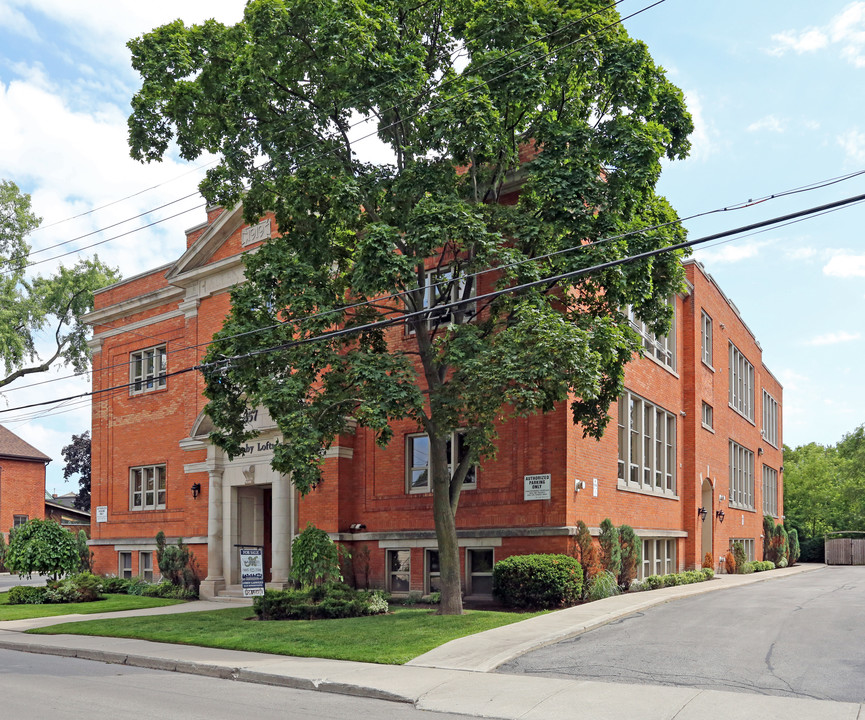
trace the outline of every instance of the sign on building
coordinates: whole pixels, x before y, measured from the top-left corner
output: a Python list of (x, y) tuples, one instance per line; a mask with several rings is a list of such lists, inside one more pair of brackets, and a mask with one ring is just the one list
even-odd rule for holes
[(97, 523), (107, 522), (108, 518), (108, 506), (97, 506), (95, 510), (96, 510), (95, 515)]
[(240, 566), (241, 584), (244, 597), (264, 596), (263, 548), (259, 546), (242, 546), (239, 548), (240, 554)]
[(547, 500), (551, 499), (551, 474), (537, 474), (535, 475), (528, 475), (524, 476), (524, 501), (537, 500)]

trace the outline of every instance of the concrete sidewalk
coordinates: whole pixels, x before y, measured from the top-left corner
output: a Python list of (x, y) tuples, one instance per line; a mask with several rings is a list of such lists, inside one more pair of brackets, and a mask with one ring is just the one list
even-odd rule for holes
[(488, 671), (530, 650), (565, 639), (646, 608), (683, 597), (777, 579), (824, 567), (809, 565), (746, 576), (721, 576), (710, 582), (621, 596), (564, 610), (447, 643), (401, 667), (282, 656), (112, 638), (59, 635), (25, 635), (24, 630), (72, 620), (175, 613), (226, 607), (220, 603), (203, 602), (105, 615), (82, 615), (0, 622), (0, 648), (57, 655), (303, 689), (340, 693), (410, 703), (421, 709), (495, 718), (535, 720), (553, 720), (576, 717), (633, 720), (693, 720), (709, 718), (836, 720), (865, 720), (865, 705), (682, 688), (618, 684), (495, 674)]

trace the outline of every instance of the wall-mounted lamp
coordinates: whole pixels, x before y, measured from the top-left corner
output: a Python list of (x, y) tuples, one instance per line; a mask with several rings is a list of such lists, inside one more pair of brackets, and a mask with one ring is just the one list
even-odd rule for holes
[(586, 485), (585, 481), (577, 479), (576, 478), (574, 487), (574, 491), (578, 493), (580, 490), (585, 489)]
[(758, 455), (763, 455), (764, 453), (764, 451), (762, 447), (759, 447), (758, 450)]
[(720, 509), (716, 511), (715, 515), (719, 522), (722, 523), (724, 522), (725, 514), (725, 512), (721, 509)]
[(193, 496), (193, 498), (197, 498), (199, 495), (201, 491), (201, 484), (199, 483), (194, 483), (191, 488)]
[(705, 507), (702, 507), (698, 508), (697, 513), (698, 517), (703, 521), (705, 521), (705, 519), (708, 513), (707, 509)]
[(366, 529), (366, 525), (362, 523), (354, 523), (350, 525), (350, 531), (353, 533), (362, 531)]

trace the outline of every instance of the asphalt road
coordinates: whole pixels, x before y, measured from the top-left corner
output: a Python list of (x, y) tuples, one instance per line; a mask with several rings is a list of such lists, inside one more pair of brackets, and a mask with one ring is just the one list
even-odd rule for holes
[(34, 575), (30, 578), (21, 578), (16, 574), (0, 573), (0, 592), (8, 591), (12, 587), (19, 585), (34, 585), (41, 586), (45, 585), (46, 578), (39, 575)]
[(232, 720), (247, 718), (258, 720), (355, 720), (373, 717), (377, 720), (465, 720), (465, 716), (421, 711), (408, 704), (320, 692), (299, 690), (68, 658), (4, 650), (0, 650), (0, 716), (5, 720), (86, 720), (127, 717), (143, 720)]
[(812, 572), (676, 601), (638, 613), (569, 640), (534, 651), (500, 667), (498, 672), (553, 677), (698, 688), (865, 703), (865, 567), (829, 567)]

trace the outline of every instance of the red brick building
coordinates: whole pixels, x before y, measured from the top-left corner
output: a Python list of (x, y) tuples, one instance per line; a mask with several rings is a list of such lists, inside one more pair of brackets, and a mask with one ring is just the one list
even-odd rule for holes
[(49, 457), (4, 427), (0, 425), (0, 530), (7, 540), (9, 528), (23, 524), (32, 518), (45, 519), (45, 470), (47, 463), (51, 461)]
[[(154, 572), (155, 533), (160, 530), (193, 546), (202, 573), (204, 597), (239, 584), (237, 544), (264, 545), (266, 580), (276, 587), (288, 581), (291, 539), (310, 521), (352, 549), (356, 581), (400, 591), (428, 592), (437, 586), (437, 557), (429, 488), (424, 480), (426, 439), (411, 422), (396, 423), (392, 443), (381, 449), (364, 428), (340, 438), (324, 455), (324, 483), (301, 499), (286, 478), (269, 467), (273, 443), (281, 439), (264, 409), (250, 409), (247, 421), (262, 432), (242, 456), (231, 461), (208, 441), (209, 421), (203, 414), (202, 380), (197, 373), (171, 374), (196, 365), (229, 308), (228, 288), (242, 280), (241, 256), (274, 231), (269, 218), (253, 227), (243, 226), (241, 210), (210, 209), (206, 223), (187, 231), (187, 250), (175, 263), (135, 276), (100, 291), (88, 320), (94, 330), (92, 474), (92, 547), (97, 571), (148, 576)], [(761, 361), (761, 347), (733, 305), (699, 263), (687, 261), (688, 291), (674, 299), (675, 325), (666, 339), (643, 332), (646, 357), (633, 359), (626, 371), (626, 392), (610, 412), (613, 419), (602, 441), (584, 440), (566, 408), (501, 425), (498, 458), (481, 462), (462, 491), (457, 521), (466, 594), (488, 594), (492, 563), (517, 552), (573, 552), (576, 522), (583, 520), (595, 531), (604, 517), (633, 526), (643, 541), (642, 576), (698, 566), (708, 551), (718, 560), (733, 539), (742, 539), (751, 558), (760, 557), (763, 513), (782, 516), (781, 387)]]

